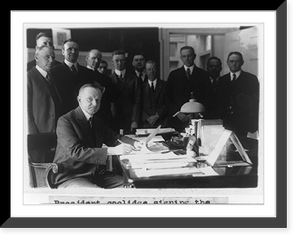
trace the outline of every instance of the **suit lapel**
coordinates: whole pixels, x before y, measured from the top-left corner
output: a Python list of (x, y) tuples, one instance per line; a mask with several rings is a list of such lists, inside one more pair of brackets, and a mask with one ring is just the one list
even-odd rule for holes
[(144, 94), (146, 99), (148, 100), (150, 97), (150, 87), (148, 81), (146, 82), (144, 82), (143, 89), (143, 94)]
[(51, 96), (51, 94), (48, 86), (46, 82), (47, 81), (42, 75), (35, 67), (33, 70), (35, 72), (33, 72), (36, 77), (37, 81), (38, 80), (37, 84), (41, 85), (44, 90)]
[(155, 93), (156, 103), (157, 101), (159, 98), (158, 98), (160, 94), (162, 86), (161, 81), (162, 80), (158, 79), (157, 80), (155, 91)]
[(83, 112), (79, 106), (75, 109), (75, 111), (77, 120), (80, 126), (85, 134), (87, 141), (89, 146), (94, 146), (94, 143), (90, 127), (88, 121), (87, 121), (85, 116)]

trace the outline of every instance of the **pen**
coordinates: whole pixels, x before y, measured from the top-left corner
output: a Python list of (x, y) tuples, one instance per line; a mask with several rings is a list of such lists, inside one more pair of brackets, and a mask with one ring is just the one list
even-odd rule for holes
[(180, 112), (179, 110), (178, 112), (176, 112), (173, 116), (173, 117), (177, 116)]
[[(127, 144), (125, 143), (119, 139), (116, 140), (121, 144)], [(139, 151), (139, 150), (133, 147), (133, 149), (131, 150), (135, 151)]]

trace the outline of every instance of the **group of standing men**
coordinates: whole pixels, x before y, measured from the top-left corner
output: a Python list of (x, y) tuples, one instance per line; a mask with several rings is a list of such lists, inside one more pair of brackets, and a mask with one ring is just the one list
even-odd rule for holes
[[(122, 179), (106, 172), (103, 168), (98, 168), (104, 166), (108, 155), (115, 155), (127, 153), (141, 146), (138, 141), (120, 135), (120, 129), (123, 134), (133, 133), (136, 128), (163, 126), (172, 127), (179, 131), (183, 130), (189, 122), (189, 116), (183, 113), (177, 113), (183, 105), (192, 97), (205, 106), (204, 118), (215, 119), (222, 119), (225, 128), (232, 130), (238, 135), (246, 136), (248, 132), (255, 132), (258, 128), (259, 83), (256, 76), (241, 70), (243, 63), (243, 56), (238, 52), (233, 52), (228, 55), (227, 63), (231, 72), (221, 77), (222, 64), (219, 58), (211, 57), (207, 62), (207, 72), (194, 64), (196, 55), (192, 47), (184, 46), (179, 53), (184, 66), (171, 72), (166, 82), (158, 77), (158, 66), (153, 60), (146, 61), (145, 56), (141, 53), (134, 55), (132, 62), (135, 71), (132, 73), (126, 69), (126, 56), (124, 51), (120, 50), (112, 52), (112, 62), (114, 66), (114, 72), (109, 76), (98, 71), (102, 57), (101, 52), (93, 48), (86, 57), (87, 67), (82, 66), (77, 62), (79, 55), (79, 45), (72, 38), (65, 41), (62, 48), (63, 63), (56, 62), (52, 39), (46, 33), (39, 33), (36, 38), (35, 60), (28, 64), (27, 84), (28, 88), (28, 134), (47, 132), (57, 132), (58, 140), (54, 161), (61, 163), (65, 166), (65, 171), (55, 177), (56, 184), (64, 186), (83, 185), (99, 186), (109, 188), (121, 185)], [(103, 144), (107, 144), (108, 148), (102, 148)]]

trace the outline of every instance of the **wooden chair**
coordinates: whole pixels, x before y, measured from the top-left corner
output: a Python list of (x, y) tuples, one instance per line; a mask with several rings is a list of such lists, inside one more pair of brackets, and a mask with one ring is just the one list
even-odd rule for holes
[(35, 188), (45, 187), (52, 188), (57, 188), (54, 184), (52, 179), (53, 177), (52, 173), (57, 173), (62, 170), (60, 166), (53, 162), (56, 146), (57, 140), (56, 133), (52, 132), (53, 133), (48, 133), (28, 134), (27, 139), (28, 155), (28, 159), (30, 171), (30, 185)]

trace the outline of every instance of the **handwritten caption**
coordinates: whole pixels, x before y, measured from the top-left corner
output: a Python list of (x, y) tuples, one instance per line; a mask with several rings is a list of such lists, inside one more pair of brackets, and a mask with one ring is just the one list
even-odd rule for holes
[(186, 205), (191, 204), (195, 205), (202, 204), (228, 204), (228, 197), (82, 197), (60, 196), (49, 196), (49, 203), (52, 204), (97, 204), (130, 205), (158, 204), (179, 205)]

